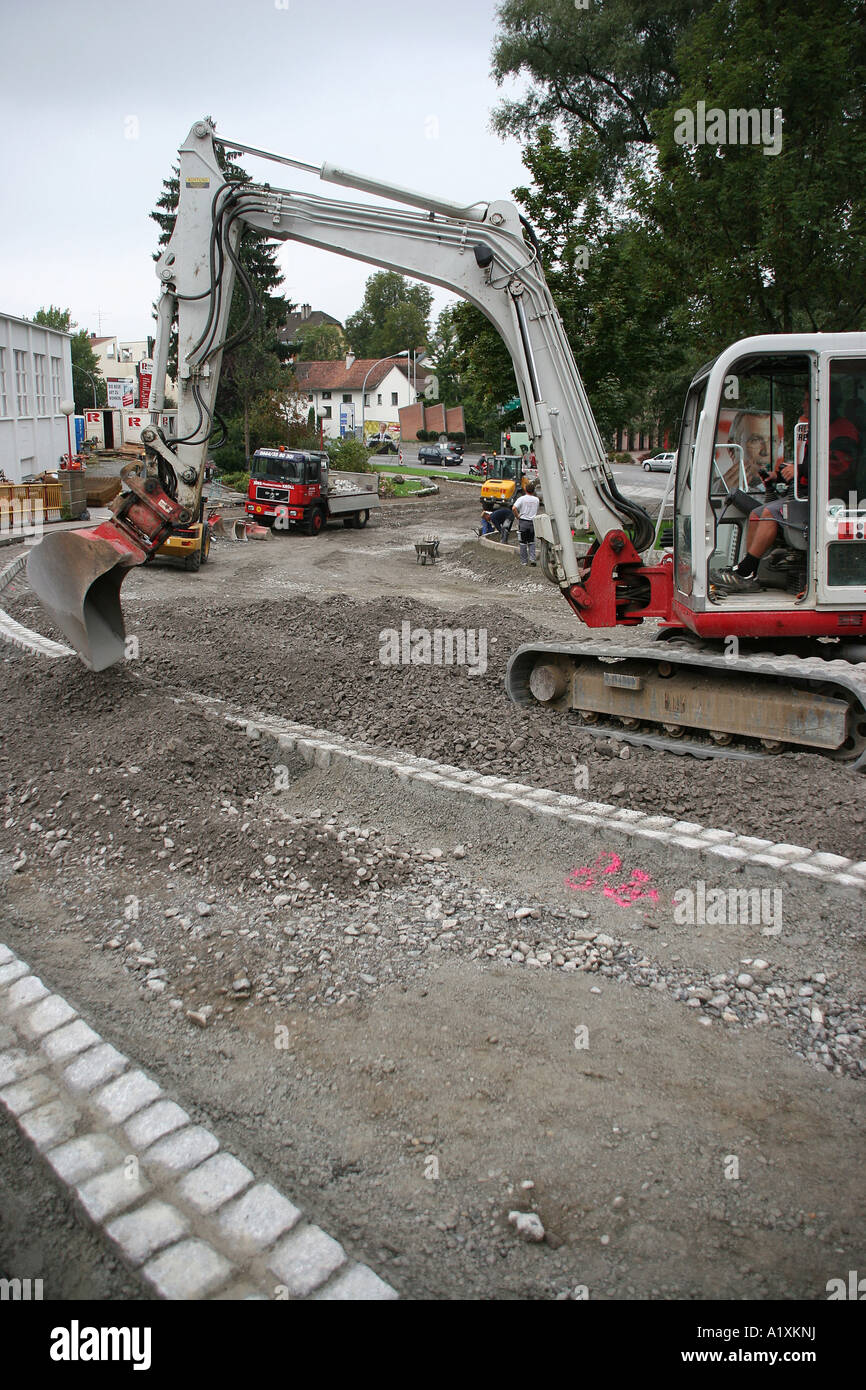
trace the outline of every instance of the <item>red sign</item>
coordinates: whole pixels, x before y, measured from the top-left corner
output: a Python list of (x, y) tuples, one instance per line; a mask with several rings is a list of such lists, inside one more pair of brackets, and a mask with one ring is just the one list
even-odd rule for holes
[(152, 384), (153, 362), (149, 360), (142, 360), (139, 365), (139, 407), (142, 411), (148, 409)]

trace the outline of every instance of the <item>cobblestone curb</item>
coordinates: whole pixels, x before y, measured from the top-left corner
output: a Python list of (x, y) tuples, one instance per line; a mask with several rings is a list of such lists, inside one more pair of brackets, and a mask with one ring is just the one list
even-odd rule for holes
[(714, 828), (668, 816), (656, 815), (517, 783), (507, 779), (436, 762), (399, 751), (385, 754), (366, 744), (308, 726), (272, 717), (250, 717), (234, 713), (222, 714), (228, 724), (243, 729), (250, 738), (270, 737), (285, 751), (299, 754), (309, 766), (325, 768), (342, 760), (392, 773), (404, 786), (419, 783), (463, 797), (500, 802), (519, 809), (540, 820), (557, 820), (567, 825), (612, 831), (632, 840), (651, 840), (726, 862), (731, 866), (771, 868), (786, 876), (802, 876), (861, 892), (866, 891), (866, 861), (856, 862), (842, 856)]
[(305, 1218), (302, 1210), (221, 1146), (219, 1140), (164, 1094), (160, 1086), (97, 1034), (60, 995), (54, 994), (8, 947), (0, 945), (0, 1102), (89, 1219), (112, 1244), (120, 1258), (162, 1299), (240, 1299), (393, 1300), (399, 1295), (367, 1266), (352, 1261), (340, 1243)]
[[(16, 621), (4, 610), (0, 607), (0, 639), (34, 654), (56, 659), (73, 655), (72, 649), (25, 627)], [(17, 582), (23, 582), (26, 577), (26, 563), (28, 556), (25, 552), (0, 571), (0, 597)], [(5, 539), (9, 545), (20, 542), (21, 537), (13, 536)], [(0, 545), (4, 539), (0, 538)]]

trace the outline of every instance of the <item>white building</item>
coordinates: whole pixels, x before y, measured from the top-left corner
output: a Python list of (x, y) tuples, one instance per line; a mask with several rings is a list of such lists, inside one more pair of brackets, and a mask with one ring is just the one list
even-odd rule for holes
[(293, 369), (297, 386), (315, 412), (317, 429), (321, 421), (326, 438), (337, 438), (345, 434), (360, 433), (363, 419), (365, 435), (388, 432), (396, 438), (399, 434), (399, 409), (415, 403), (427, 378), (418, 378), (418, 392), (408, 378), (405, 363), (399, 365), (392, 360), (357, 359), (349, 353), (344, 360), (296, 362)]
[(61, 402), (72, 400), (71, 334), (0, 313), (0, 468), (11, 482), (20, 482), (23, 476), (56, 470), (61, 456), (68, 452), (66, 418), (60, 411)]
[(152, 344), (146, 340), (120, 341), (115, 336), (97, 336), (90, 334), (90, 345), (98, 361), (98, 370), (106, 381), (123, 381), (127, 390), (114, 392), (109, 388), (110, 404), (123, 408), (134, 408), (139, 400), (139, 366), (141, 362), (149, 360), (151, 355), (148, 350)]

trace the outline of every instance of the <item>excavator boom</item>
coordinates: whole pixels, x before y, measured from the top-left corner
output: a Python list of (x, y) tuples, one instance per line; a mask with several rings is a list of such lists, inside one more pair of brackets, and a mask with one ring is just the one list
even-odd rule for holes
[[(150, 427), (142, 433), (148, 474), (131, 513), (125, 496), (115, 504), (116, 519), (102, 526), (96, 539), (81, 533), (47, 536), (29, 559), (28, 577), (39, 598), (86, 664), (97, 670), (123, 658), (123, 624), (119, 606), (120, 587), (128, 571), (154, 553), (171, 528), (198, 518), (208, 442), (214, 429), (216, 398), (235, 279), (251, 290), (236, 250), (243, 228), (250, 227), (276, 239), (300, 241), (443, 286), (475, 304), (495, 326), (510, 351), (529, 433), (533, 437), (545, 502), (546, 571), (581, 608), (584, 577), (572, 543), (572, 531), (590, 526), (601, 541), (613, 541), (619, 561), (640, 565), (638, 551), (650, 543), (652, 528), (646, 513), (619, 494), (564, 329), (546, 283), (532, 234), (511, 202), (460, 205), (407, 190), (324, 164), (320, 168), (217, 137), (212, 122), (196, 122), (180, 150), (180, 196), (173, 234), (156, 263), (161, 286)], [(415, 210), (350, 203), (256, 184), (229, 184), (217, 158), (217, 143), (319, 174), (324, 179), (383, 197)], [(178, 332), (178, 409), (176, 438), (166, 439), (158, 428), (171, 328), (176, 320)]]

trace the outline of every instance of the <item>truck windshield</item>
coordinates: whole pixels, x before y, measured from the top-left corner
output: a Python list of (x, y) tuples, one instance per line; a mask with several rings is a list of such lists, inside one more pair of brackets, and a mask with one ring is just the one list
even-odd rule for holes
[(252, 477), (272, 481), (293, 483), (302, 481), (303, 462), (287, 456), (265, 457), (254, 454), (251, 471)]

